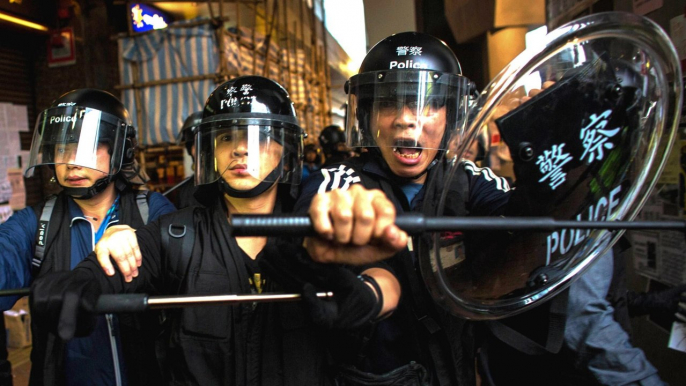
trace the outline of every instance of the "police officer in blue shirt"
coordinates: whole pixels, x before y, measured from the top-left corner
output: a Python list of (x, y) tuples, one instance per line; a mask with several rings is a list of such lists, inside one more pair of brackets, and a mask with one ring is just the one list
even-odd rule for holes
[[(32, 175), (35, 167), (46, 165), (53, 170), (55, 180), (62, 188), (62, 192), (37, 205), (17, 212), (0, 226), (0, 264), (3, 268), (0, 274), (0, 289), (28, 287), (35, 278), (50, 272), (70, 270), (90, 253), (109, 227), (126, 225), (136, 228), (161, 215), (175, 210), (174, 206), (160, 194), (139, 190), (129, 179), (134, 160), (136, 134), (124, 105), (112, 94), (97, 89), (78, 89), (62, 95), (37, 118), (27, 174)], [(31, 384), (112, 384), (121, 385), (154, 382), (155, 366), (145, 371), (135, 371), (131, 366), (142, 364), (140, 357), (123, 362), (128, 353), (149, 354), (154, 361), (154, 347), (151, 334), (142, 333), (139, 322), (107, 315), (99, 317), (95, 334), (65, 344), (55, 336), (33, 328), (33, 340)], [(0, 299), (1, 309), (9, 309), (17, 299), (6, 297)], [(130, 254), (127, 264), (136, 267), (135, 256)], [(138, 273), (134, 269), (129, 269), (129, 280)], [(141, 379), (126, 378), (127, 373)]]

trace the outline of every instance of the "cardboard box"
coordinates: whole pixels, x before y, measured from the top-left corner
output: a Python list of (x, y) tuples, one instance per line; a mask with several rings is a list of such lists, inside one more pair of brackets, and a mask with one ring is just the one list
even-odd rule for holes
[(31, 320), (29, 308), (28, 297), (21, 297), (10, 310), (4, 311), (3, 315), (5, 323), (5, 327), (7, 336), (7, 346), (10, 348), (21, 348), (29, 346), (32, 344), (31, 328)]
[(32, 344), (31, 333), (31, 321), (30, 314), (24, 310), (17, 311), (13, 310), (8, 310), (3, 313), (4, 315), (5, 327), (7, 331), (7, 347), (12, 348), (21, 348), (29, 346)]

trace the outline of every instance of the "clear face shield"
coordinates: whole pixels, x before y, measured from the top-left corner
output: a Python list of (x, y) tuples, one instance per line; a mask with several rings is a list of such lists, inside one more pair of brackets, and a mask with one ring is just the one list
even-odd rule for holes
[(349, 147), (375, 147), (392, 149), (399, 157), (408, 158), (418, 157), (422, 149), (447, 150), (448, 145), (444, 135), (446, 129), (463, 132), (471, 83), (468, 79), (461, 76), (425, 70), (398, 70), (364, 73), (353, 76), (349, 82), (346, 130)]
[[(49, 108), (41, 113), (37, 120), (30, 152), (28, 168), (26, 174), (27, 178), (33, 176), (35, 166), (67, 164), (96, 170), (109, 175), (115, 175), (121, 169), (126, 138), (126, 133), (129, 127), (128, 123), (114, 116), (95, 109), (75, 106)], [(102, 162), (101, 157), (109, 156), (109, 162)]]
[[(621, 13), (604, 13), (584, 18), (549, 33), (547, 44), (535, 50), (527, 50), (513, 61), (488, 85), (471, 111), (467, 132), (455, 144), (457, 161), (438, 186), (429, 187), (436, 195), (431, 214), (438, 216), (455, 216), (462, 203), (454, 198), (467, 195), (471, 204), (469, 216), (517, 219), (539, 217), (561, 220), (594, 221), (632, 220), (641, 209), (663, 168), (677, 134), (682, 88), (680, 65), (669, 39), (659, 27), (639, 16)], [(420, 262), (423, 277), (438, 300), (454, 314), (473, 319), (491, 319), (510, 316), (542, 303), (566, 288), (622, 235), (622, 230), (576, 228), (540, 231), (455, 230), (432, 234), (430, 244), (422, 244)], [(473, 206), (482, 195), (464, 188), (464, 169), (495, 182), (499, 190), (509, 190), (509, 202), (498, 210), (491, 204), (481, 210)], [(474, 157), (473, 153), (480, 148), (482, 157)]]
[(213, 120), (203, 122), (198, 128), (196, 139), (197, 158), (196, 167), (196, 185), (210, 184), (222, 178), (231, 188), (239, 190), (250, 190), (262, 182), (275, 182), (299, 184), (302, 173), (303, 137), (300, 128), (271, 122), (274, 126), (264, 124), (266, 120), (253, 119), (257, 124), (236, 124), (234, 119)]

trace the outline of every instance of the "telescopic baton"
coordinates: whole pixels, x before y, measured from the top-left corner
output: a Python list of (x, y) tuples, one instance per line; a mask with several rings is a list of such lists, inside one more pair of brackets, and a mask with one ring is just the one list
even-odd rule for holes
[[(629, 230), (647, 229), (658, 230), (686, 230), (686, 221), (592, 221), (558, 220), (547, 217), (453, 217), (443, 216), (431, 217), (416, 213), (402, 214), (396, 216), (395, 224), (401, 229), (411, 235), (415, 235), (427, 232), (464, 231), (484, 230), (489, 231), (552, 231), (560, 229), (590, 229)], [(232, 232), (234, 236), (316, 236), (310, 217), (305, 216), (284, 215), (280, 216), (268, 215), (231, 215)]]
[[(158, 296), (151, 297), (146, 294), (123, 294), (101, 295), (95, 306), (94, 313), (100, 313), (141, 312), (149, 310), (176, 308), (194, 306), (228, 304), (272, 302), (282, 302), (297, 301), (301, 299), (301, 294), (266, 293), (261, 294), (227, 295), (218, 295), (198, 296), (192, 295)], [(0, 290), (0, 296), (27, 296), (31, 291), (27, 288)], [(320, 298), (328, 298), (333, 296), (333, 292), (321, 292), (316, 294)]]

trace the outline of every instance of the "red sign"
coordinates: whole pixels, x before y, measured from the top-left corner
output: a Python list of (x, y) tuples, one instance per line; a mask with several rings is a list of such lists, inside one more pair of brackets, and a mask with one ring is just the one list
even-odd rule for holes
[(71, 27), (67, 27), (56, 31), (53, 31), (50, 36), (50, 41), (48, 45), (48, 67), (56, 67), (74, 64), (76, 62), (75, 57), (75, 48), (73, 28)]

